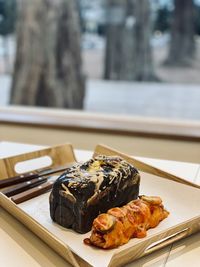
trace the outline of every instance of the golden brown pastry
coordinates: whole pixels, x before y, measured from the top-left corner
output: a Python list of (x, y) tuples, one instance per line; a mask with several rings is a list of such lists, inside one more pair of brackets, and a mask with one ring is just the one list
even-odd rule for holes
[(148, 228), (154, 228), (164, 219), (169, 215), (169, 211), (165, 210), (160, 197), (140, 196), (139, 199), (130, 202), (126, 205), (121, 208), (117, 207), (110, 209), (107, 213), (103, 213), (98, 216), (93, 222), (92, 230), (90, 238), (87, 238), (83, 241), (87, 244), (92, 245), (106, 249), (114, 248), (124, 244), (128, 242), (133, 237), (139, 238), (146, 237)]

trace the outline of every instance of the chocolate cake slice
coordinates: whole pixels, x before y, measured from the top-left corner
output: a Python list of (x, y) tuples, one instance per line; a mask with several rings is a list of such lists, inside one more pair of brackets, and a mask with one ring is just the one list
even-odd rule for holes
[(69, 168), (55, 181), (50, 197), (50, 215), (53, 221), (67, 228), (71, 228), (80, 233), (85, 233), (91, 230), (92, 223), (95, 217), (113, 207), (123, 205), (138, 197), (140, 180), (139, 172), (130, 164), (118, 156), (106, 156), (100, 155), (82, 164), (76, 164), (70, 168)]

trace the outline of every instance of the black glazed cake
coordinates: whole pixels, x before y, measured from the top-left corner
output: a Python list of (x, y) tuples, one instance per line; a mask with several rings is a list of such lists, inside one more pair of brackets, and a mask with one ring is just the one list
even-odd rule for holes
[(53, 221), (67, 228), (71, 228), (80, 233), (86, 233), (91, 229), (92, 223), (95, 217), (113, 207), (123, 205), (138, 197), (140, 180), (140, 176), (137, 170), (131, 165), (128, 162), (117, 156), (106, 156), (100, 155), (82, 164), (76, 164), (65, 171), (55, 182), (50, 197), (50, 215)]

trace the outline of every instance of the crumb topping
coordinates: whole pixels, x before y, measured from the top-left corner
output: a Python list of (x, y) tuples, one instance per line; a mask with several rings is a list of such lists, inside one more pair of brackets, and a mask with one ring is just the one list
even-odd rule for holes
[(116, 156), (108, 156), (100, 155), (82, 164), (77, 164), (70, 168), (58, 178), (61, 182), (62, 181), (60, 190), (62, 195), (72, 199), (75, 201), (79, 197), (85, 197), (87, 201), (87, 205), (89, 205), (97, 198), (99, 193), (102, 193), (109, 187), (113, 184), (116, 184), (118, 189), (122, 181), (126, 180), (127, 178), (136, 176), (139, 172), (130, 164), (124, 160), (120, 157)]

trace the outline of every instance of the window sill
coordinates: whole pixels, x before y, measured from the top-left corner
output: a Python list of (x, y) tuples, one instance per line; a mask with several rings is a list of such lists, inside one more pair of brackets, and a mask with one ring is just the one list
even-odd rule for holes
[(64, 129), (80, 131), (99, 132), (107, 133), (109, 134), (148, 137), (175, 140), (200, 141), (200, 121), (186, 121), (139, 117), (119, 115), (112, 115), (97, 113), (92, 113), (81, 111), (58, 109), (48, 108), (13, 106), (8, 106), (6, 107), (0, 107), (0, 122), (6, 124), (29, 125), (37, 127), (41, 127), (41, 125), (46, 128)]

